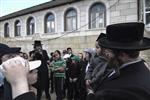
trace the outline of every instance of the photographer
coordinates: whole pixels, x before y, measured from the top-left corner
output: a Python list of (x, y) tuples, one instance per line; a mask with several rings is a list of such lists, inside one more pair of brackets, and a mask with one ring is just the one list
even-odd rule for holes
[(36, 86), (37, 90), (37, 100), (41, 100), (42, 92), (45, 91), (46, 96), (47, 100), (51, 100), (51, 98), (49, 92), (49, 84), (48, 69), (47, 62), (49, 59), (48, 54), (47, 56), (47, 51), (42, 49), (42, 46), (41, 41), (37, 40), (35, 40), (33, 46), (34, 44), (34, 50), (29, 52), (30, 57), (31, 59), (29, 60), (41, 60), (42, 64), (41, 65), (38, 69), (38, 78)]

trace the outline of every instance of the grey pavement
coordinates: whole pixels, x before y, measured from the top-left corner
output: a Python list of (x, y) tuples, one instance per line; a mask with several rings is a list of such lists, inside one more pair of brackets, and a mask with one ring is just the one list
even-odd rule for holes
[[(55, 93), (50, 94), (51, 96), (51, 100), (56, 100), (56, 96)], [(41, 100), (47, 100), (43, 91), (43, 95)], [(66, 98), (62, 100), (68, 100)]]

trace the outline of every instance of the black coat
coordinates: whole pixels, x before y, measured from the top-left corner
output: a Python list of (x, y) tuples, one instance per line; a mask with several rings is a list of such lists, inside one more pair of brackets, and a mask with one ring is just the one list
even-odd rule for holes
[[(114, 77), (114, 75), (104, 80), (102, 84), (100, 84), (98, 89), (95, 93), (95, 100), (150, 100), (150, 73), (149, 69), (145, 66), (144, 61), (140, 61), (140, 62), (135, 63), (127, 66), (121, 69), (120, 71), (120, 75), (118, 77)], [(93, 99), (94, 98), (90, 99), (93, 100)]]
[(35, 54), (34, 54), (33, 59), (34, 60), (41, 60), (41, 65), (42, 66), (38, 67), (38, 76), (37, 85), (36, 83), (37, 88), (39, 88), (43, 90), (46, 88), (49, 88), (48, 84), (49, 86), (49, 82), (48, 71), (47, 60), (49, 60), (49, 58), (47, 54), (46, 50), (42, 50), (42, 56), (40, 53), (36, 53), (34, 50), (29, 53), (31, 56), (32, 53), (35, 53)]
[(20, 95), (14, 99), (12, 100), (36, 100), (35, 95), (35, 94), (31, 92), (26, 92), (28, 93), (25, 93), (21, 95)]

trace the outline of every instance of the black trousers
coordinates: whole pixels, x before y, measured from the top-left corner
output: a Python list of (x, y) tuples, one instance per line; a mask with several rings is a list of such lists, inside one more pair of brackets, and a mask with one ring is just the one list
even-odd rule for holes
[(45, 93), (47, 100), (51, 100), (50, 94), (49, 93), (49, 89), (47, 88), (43, 89), (45, 90), (39, 89), (37, 89), (37, 100), (41, 100), (41, 97), (44, 90), (45, 92)]
[(4, 100), (4, 90), (3, 86), (0, 86), (0, 100)]
[(51, 70), (50, 75), (50, 82), (51, 86), (50, 84), (51, 88), (51, 93), (53, 93), (54, 89), (54, 79), (53, 74), (54, 74)]
[(73, 100), (71, 99), (75, 100), (79, 100), (79, 94), (78, 81), (74, 82), (69, 82), (68, 95), (68, 100)]
[[(37, 82), (37, 100), (41, 100), (42, 94), (44, 90), (47, 100), (51, 100), (51, 97), (49, 91), (49, 79), (47, 77), (47, 79), (42, 81), (42, 79), (39, 79)], [(43, 83), (44, 83), (44, 84), (43, 85)]]
[(87, 91), (84, 79), (81, 81), (80, 80), (79, 91), (79, 96), (80, 94), (79, 100), (86, 100), (87, 92)]
[(54, 77), (54, 81), (55, 85), (54, 84), (55, 88), (56, 96), (56, 100), (62, 100), (63, 99), (62, 95), (63, 97), (63, 92), (64, 78), (62, 77)]

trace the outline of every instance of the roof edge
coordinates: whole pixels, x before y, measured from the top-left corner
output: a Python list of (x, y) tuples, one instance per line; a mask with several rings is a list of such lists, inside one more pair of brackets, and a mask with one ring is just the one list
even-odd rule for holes
[(5, 15), (1, 17), (0, 16), (0, 21), (2, 21), (7, 20), (12, 18), (17, 17), (28, 14), (33, 13), (39, 11), (45, 10), (46, 9), (53, 8), (59, 6), (61, 6), (67, 4), (76, 2), (81, 1), (83, 0), (55, 0), (47, 2), (34, 6), (21, 10), (11, 13), (7, 15)]

